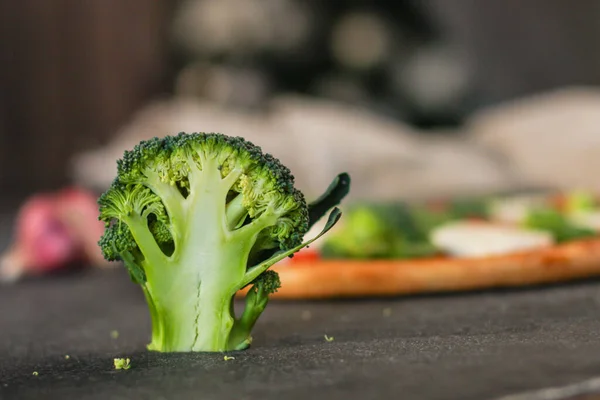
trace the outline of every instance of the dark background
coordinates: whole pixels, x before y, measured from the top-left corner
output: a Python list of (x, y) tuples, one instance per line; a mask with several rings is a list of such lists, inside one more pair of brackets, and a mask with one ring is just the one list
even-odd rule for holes
[[(600, 85), (600, 24), (600, 1), (520, 0), (312, 1), (305, 2), (316, 16), (309, 46), (293, 57), (270, 54), (253, 54), (241, 61), (266, 71), (275, 80), (275, 91), (311, 92), (312, 83), (325, 74), (339, 74), (361, 84), (369, 95), (360, 101), (366, 106), (423, 127), (457, 125), (466, 113), (480, 106), (555, 87), (574, 84)], [(52, 189), (68, 182), (68, 167), (71, 154), (105, 144), (120, 126), (147, 100), (171, 92), (175, 74), (186, 61), (170, 40), (170, 23), (178, 1), (110, 0), (5, 0), (0, 3), (0, 186), (0, 193), (23, 194), (42, 189)], [(394, 43), (408, 43), (411, 51), (435, 42), (449, 45), (460, 54), (469, 72), (468, 88), (458, 103), (448, 110), (427, 110), (411, 104), (409, 96), (388, 90), (391, 66), (385, 65), (359, 72), (346, 69), (332, 58), (328, 45), (334, 23), (349, 11), (370, 11), (382, 18), (394, 32)], [(238, 59), (220, 55), (218, 61), (237, 63)], [(396, 46), (395, 57), (401, 59), (405, 53)]]

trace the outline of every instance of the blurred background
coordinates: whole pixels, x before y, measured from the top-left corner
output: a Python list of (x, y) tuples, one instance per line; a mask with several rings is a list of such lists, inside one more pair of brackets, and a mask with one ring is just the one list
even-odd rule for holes
[(321, 192), (337, 171), (348, 170), (354, 177), (353, 197), (416, 197), (495, 190), (525, 186), (600, 189), (596, 175), (600, 162), (600, 1), (521, 0), (350, 0), (346, 1), (290, 0), (51, 0), (0, 1), (0, 33), (2, 60), (0, 64), (0, 192), (6, 199), (75, 184), (99, 191), (114, 177), (115, 159), (140, 139), (186, 131), (212, 131), (245, 136), (279, 157), (295, 172), (299, 186), (310, 194)]

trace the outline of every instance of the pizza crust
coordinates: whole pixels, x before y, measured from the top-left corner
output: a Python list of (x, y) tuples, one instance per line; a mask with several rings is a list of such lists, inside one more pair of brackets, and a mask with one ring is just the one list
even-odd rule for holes
[[(282, 285), (278, 292), (271, 296), (276, 299), (318, 299), (393, 296), (424, 293), (463, 291), (503, 287), (515, 287), (568, 281), (596, 276), (600, 276), (600, 238), (584, 239), (544, 248), (502, 255), (472, 258), (446, 258), (411, 260), (326, 260), (288, 263), (275, 265), (273, 269), (279, 273)], [(237, 294), (242, 295), (248, 288)]]

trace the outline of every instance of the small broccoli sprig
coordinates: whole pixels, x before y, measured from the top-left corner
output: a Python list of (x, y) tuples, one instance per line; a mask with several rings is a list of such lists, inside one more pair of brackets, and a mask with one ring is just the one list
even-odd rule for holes
[(116, 370), (122, 370), (120, 369), (127, 370), (131, 368), (131, 366), (130, 359), (128, 358), (115, 358), (113, 361), (114, 366)]
[(268, 304), (270, 294), (277, 292), (281, 285), (277, 272), (271, 270), (267, 270), (252, 282), (252, 286), (245, 296), (245, 307), (241, 317), (235, 325), (230, 335), (230, 346), (237, 350), (242, 350), (248, 347), (251, 343), (251, 332), (258, 319)]
[[(133, 281), (141, 285), (148, 304), (152, 321), (152, 340), (148, 347), (157, 351), (222, 351), (245, 348), (251, 341), (251, 331), (267, 304), (269, 295), (278, 289), (280, 283), (276, 273), (268, 271), (269, 267), (311, 243), (330, 229), (342, 215), (336, 206), (348, 192), (350, 180), (347, 174), (340, 174), (322, 197), (309, 205), (300, 191), (295, 188), (292, 173), (276, 159), (248, 141), (219, 134), (182, 134), (144, 141), (125, 153), (117, 165), (118, 174), (112, 185), (99, 199), (100, 217), (106, 224), (106, 231), (99, 243), (106, 260), (123, 260)], [(247, 294), (245, 310), (238, 319), (234, 313), (232, 304), (234, 293), (248, 285), (253, 285)], [(302, 244), (305, 232), (332, 207), (326, 226), (318, 236)]]

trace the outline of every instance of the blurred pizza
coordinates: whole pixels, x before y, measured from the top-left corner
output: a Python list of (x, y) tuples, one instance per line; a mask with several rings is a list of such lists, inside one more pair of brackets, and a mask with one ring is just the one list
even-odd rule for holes
[(361, 202), (344, 207), (344, 215), (336, 227), (318, 243), (273, 267), (279, 274), (282, 286), (273, 298), (303, 299), (388, 296), (547, 284), (591, 277), (600, 275), (600, 202), (593, 194), (579, 191), (570, 193), (537, 193), (495, 196), (416, 203), (396, 202)]

